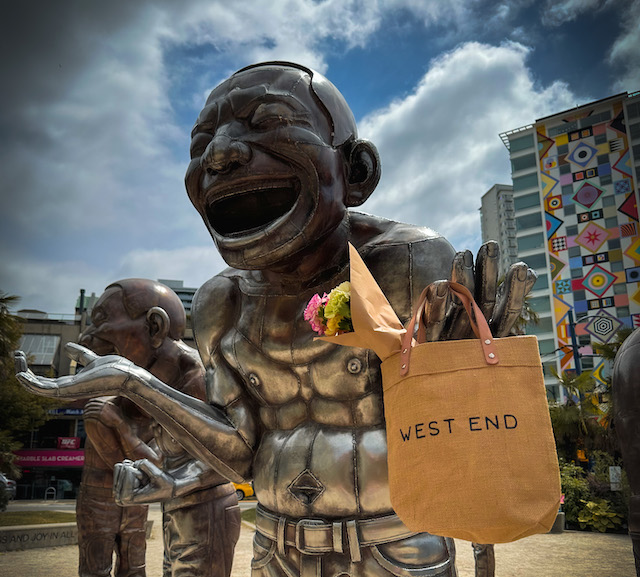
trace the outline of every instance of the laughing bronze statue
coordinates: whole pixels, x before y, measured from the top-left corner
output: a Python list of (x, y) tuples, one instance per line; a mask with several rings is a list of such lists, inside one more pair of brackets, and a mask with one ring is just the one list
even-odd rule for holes
[[(410, 317), (412, 304), (425, 286), (450, 277), (469, 286), (498, 337), (507, 334), (521, 311), (524, 299), (536, 277), (522, 262), (512, 267), (497, 298), (498, 251), (495, 242), (482, 246), (474, 266), (471, 252), (456, 253), (449, 243), (433, 231), (349, 210), (364, 203), (378, 184), (381, 163), (372, 143), (358, 139), (353, 115), (339, 91), (324, 77), (300, 65), (279, 62), (258, 64), (239, 71), (212, 91), (192, 133), (191, 161), (186, 174), (186, 189), (229, 268), (202, 285), (193, 300), (192, 319), (197, 346), (207, 370), (207, 404), (178, 393), (145, 370), (118, 356), (92, 357), (82, 347), (70, 346), (70, 355), (88, 366), (76, 376), (49, 380), (24, 372), (19, 377), (30, 390), (43, 395), (75, 398), (108, 392), (129, 397), (193, 454), (236, 482), (253, 478), (258, 502), (252, 575), (311, 576), (456, 575), (454, 540), (408, 530), (394, 512), (389, 497), (380, 361), (370, 350), (342, 347), (316, 340), (302, 313), (313, 294), (327, 292), (349, 278), (348, 241), (357, 248), (403, 323)], [(433, 284), (425, 314), (430, 339), (466, 338), (470, 326), (443, 282)]]

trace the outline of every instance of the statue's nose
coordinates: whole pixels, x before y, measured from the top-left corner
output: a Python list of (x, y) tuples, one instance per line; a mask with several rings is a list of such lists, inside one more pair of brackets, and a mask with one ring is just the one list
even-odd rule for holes
[(244, 165), (248, 163), (251, 158), (252, 151), (250, 147), (242, 141), (234, 139), (226, 135), (216, 135), (208, 145), (200, 160), (201, 167), (210, 174), (215, 174), (227, 172), (235, 166)]

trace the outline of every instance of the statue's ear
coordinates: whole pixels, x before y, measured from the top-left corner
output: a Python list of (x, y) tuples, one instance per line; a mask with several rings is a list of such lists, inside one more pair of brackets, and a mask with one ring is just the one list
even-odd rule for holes
[(347, 193), (345, 202), (346, 206), (352, 207), (361, 205), (365, 202), (374, 190), (378, 183), (381, 173), (380, 160), (376, 147), (370, 142), (366, 140), (356, 140), (350, 144), (347, 161), (348, 171)]
[(162, 344), (169, 333), (170, 327), (170, 320), (166, 311), (160, 307), (153, 307), (146, 313), (149, 329), (152, 347), (157, 349)]

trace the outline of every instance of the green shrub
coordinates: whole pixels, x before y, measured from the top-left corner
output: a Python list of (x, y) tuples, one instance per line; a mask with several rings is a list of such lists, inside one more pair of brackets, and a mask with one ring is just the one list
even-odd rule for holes
[(594, 501), (582, 501), (583, 507), (578, 516), (578, 520), (581, 529), (590, 528), (594, 531), (605, 532), (608, 530), (615, 530), (621, 527), (624, 521), (623, 517), (612, 509), (610, 502), (604, 499), (598, 499)]
[(583, 469), (573, 463), (567, 463), (562, 460), (560, 462), (560, 471), (562, 491), (564, 495), (564, 503), (561, 508), (565, 513), (565, 519), (567, 523), (577, 524), (580, 511), (582, 510), (584, 501), (589, 500), (589, 485)]

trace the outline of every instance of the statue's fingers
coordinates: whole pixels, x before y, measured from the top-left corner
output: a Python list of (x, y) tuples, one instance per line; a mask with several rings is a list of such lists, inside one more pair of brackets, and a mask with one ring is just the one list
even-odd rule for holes
[[(451, 300), (451, 308), (449, 312), (445, 331), (447, 339), (461, 339), (466, 338), (470, 335), (471, 331), (469, 318), (461, 302), (457, 297), (453, 296)], [(465, 286), (473, 295), (475, 291), (475, 284), (473, 260), (473, 254), (467, 250), (466, 251), (457, 253), (454, 258), (452, 267), (451, 280)]]
[(28, 363), (25, 353), (22, 351), (15, 351), (14, 355), (15, 373), (25, 372), (29, 372)]
[(498, 244), (494, 241), (489, 241), (481, 246), (478, 252), (475, 269), (476, 280), (475, 293), (475, 299), (487, 320), (491, 319), (493, 315), (496, 302), (499, 268), (499, 249)]
[(448, 312), (450, 307), (450, 292), (447, 285), (447, 281), (436, 281), (429, 286), (427, 290), (425, 307), (423, 313), (423, 320), (425, 328), (425, 336), (427, 342), (440, 340), (443, 335)]
[(65, 346), (65, 351), (68, 356), (72, 359), (84, 366), (86, 366), (100, 357), (94, 353), (94, 352), (76, 343), (69, 342)]
[(491, 328), (495, 337), (502, 337), (509, 334), (522, 314), (526, 296), (530, 291), (534, 284), (537, 277), (536, 273), (532, 270), (523, 262), (512, 264), (507, 274), (504, 288), (495, 308), (493, 317), (491, 321)]
[(136, 468), (139, 469), (139, 477), (142, 481), (145, 475), (151, 478), (156, 477), (162, 474), (162, 471), (153, 463), (147, 459), (143, 459), (136, 462)]
[(59, 397), (59, 389), (55, 380), (37, 376), (30, 371), (26, 372), (21, 372), (16, 375), (16, 377), (22, 385), (30, 391), (41, 396), (52, 397)]

